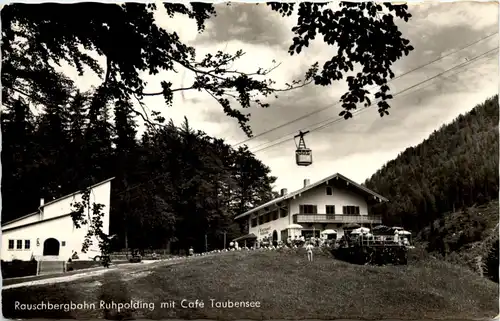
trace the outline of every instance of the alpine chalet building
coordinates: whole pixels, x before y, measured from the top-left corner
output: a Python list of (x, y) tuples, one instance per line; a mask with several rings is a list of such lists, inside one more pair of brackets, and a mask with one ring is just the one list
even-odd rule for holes
[(350, 224), (356, 224), (367, 227), (382, 224), (381, 216), (369, 215), (368, 210), (369, 206), (376, 203), (387, 202), (386, 198), (338, 173), (312, 184), (305, 178), (303, 188), (288, 194), (286, 189), (281, 189), (281, 196), (275, 199), (236, 216), (235, 220), (248, 219), (249, 234), (239, 238), (235, 241), (252, 240), (261, 240), (266, 237), (273, 241), (285, 241), (289, 236), (320, 237), (322, 231), (332, 229), (337, 232), (337, 238), (342, 237), (344, 228)]

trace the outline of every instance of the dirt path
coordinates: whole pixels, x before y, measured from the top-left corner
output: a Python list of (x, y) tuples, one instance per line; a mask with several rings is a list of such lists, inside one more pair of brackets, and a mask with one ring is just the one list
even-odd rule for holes
[(94, 277), (102, 275), (111, 271), (117, 271), (124, 272), (127, 274), (132, 274), (143, 273), (157, 266), (165, 266), (177, 264), (186, 261), (186, 258), (180, 258), (178, 259), (154, 261), (145, 261), (140, 264), (135, 263), (127, 264), (122, 264), (97, 270), (87, 271), (70, 275), (62, 276), (58, 276), (41, 279), (14, 284), (2, 286), (3, 290), (14, 288), (59, 283), (69, 282), (81, 279)]

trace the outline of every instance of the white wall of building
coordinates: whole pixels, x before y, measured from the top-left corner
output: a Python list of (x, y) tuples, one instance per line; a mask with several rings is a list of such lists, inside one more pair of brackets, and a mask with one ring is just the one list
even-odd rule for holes
[(290, 209), (292, 214), (299, 214), (299, 205), (305, 204), (316, 205), (318, 214), (326, 214), (326, 205), (335, 205), (335, 215), (343, 215), (343, 206), (359, 206), (360, 215), (368, 215), (368, 206), (365, 198), (361, 195), (355, 193), (355, 192), (335, 187), (333, 189), (333, 195), (327, 195), (326, 188), (326, 184), (324, 184), (309, 190), (301, 194), (301, 196), (291, 200)]
[[(34, 223), (40, 220), (40, 217), (39, 212), (38, 212), (31, 214), (16, 220), (12, 221), (12, 223), (8, 223), (8, 229), (9, 228), (26, 225), (27, 224)], [(2, 226), (2, 229), (6, 227), (7, 225), (3, 225), (5, 226)]]
[[(278, 235), (278, 240), (281, 240), (281, 231), (287, 228), (287, 226), (293, 223), (293, 220), (289, 212), (286, 217), (280, 218), (276, 220), (272, 220), (266, 223), (252, 227), (251, 222), (252, 218), (257, 218), (258, 223), (258, 217), (256, 213), (252, 213), (254, 214), (249, 215), (249, 233), (253, 233), (260, 240), (267, 236), (271, 239), (273, 231), (277, 230), (276, 231)], [(263, 211), (258, 211), (261, 212)]]
[[(67, 197), (60, 199), (53, 203), (49, 202), (43, 206), (42, 211), (42, 219), (49, 219), (63, 215), (71, 212), (74, 208), (71, 204), (83, 201), (82, 200), (82, 193), (77, 193)], [(111, 182), (107, 182), (91, 189), (90, 197), (90, 201), (91, 207), (93, 203), (100, 204), (104, 205), (103, 211), (106, 210), (109, 215), (110, 202)], [(106, 234), (109, 233), (109, 216), (108, 214), (108, 218), (103, 226), (103, 230)]]
[[(59, 258), (66, 260), (71, 257), (74, 250), (80, 253), (86, 233), (88, 229), (84, 227), (76, 230), (71, 216), (65, 216), (53, 220), (43, 221), (37, 224), (32, 225), (4, 232), (2, 236), (2, 259), (9, 260), (17, 259), (22, 260), (30, 260), (32, 256), (36, 258), (43, 255), (44, 242), (50, 238), (56, 239), (59, 243)], [(8, 249), (8, 240), (14, 240), (15, 249)], [(17, 240), (23, 240), (23, 249), (16, 249), (17, 245)], [(30, 249), (24, 249), (25, 240), (30, 240)]]
[[(9, 261), (14, 259), (25, 260), (29, 260), (33, 257), (38, 258), (43, 257), (43, 253), (45, 241), (51, 238), (56, 239), (59, 243), (59, 259), (66, 260), (71, 257), (73, 252), (76, 251), (80, 259), (87, 259), (99, 255), (97, 239), (94, 239), (90, 250), (87, 254), (82, 253), (82, 246), (86, 235), (88, 231), (88, 225), (76, 228), (73, 222), (71, 215), (66, 215), (73, 211), (72, 202), (81, 200), (82, 193), (78, 193), (69, 197), (63, 198), (53, 203), (48, 203), (43, 207), (41, 215), (34, 215), (28, 218), (2, 226), (2, 235), (1, 254), (2, 260)], [(103, 231), (109, 235), (109, 223), (111, 182), (109, 181), (103, 184), (95, 186), (91, 190), (90, 204), (96, 203), (104, 205), (103, 211), (104, 215), (102, 218), (103, 224)], [(9, 240), (14, 240), (14, 249), (9, 249)], [(22, 249), (17, 249), (17, 241), (22, 239)], [(30, 244), (29, 249), (25, 249), (26, 239)], [(19, 221), (28, 225), (20, 227)]]

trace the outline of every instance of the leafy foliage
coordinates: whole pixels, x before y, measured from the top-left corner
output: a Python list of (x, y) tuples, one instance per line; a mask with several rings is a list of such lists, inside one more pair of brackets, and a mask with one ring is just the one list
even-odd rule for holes
[[(176, 33), (170, 33), (156, 25), (153, 14), (157, 7), (153, 4), (128, 3), (121, 5), (93, 3), (81, 3), (68, 6), (60, 4), (45, 4), (35, 5), (17, 4), (4, 7), (2, 11), (3, 34), (2, 49), (4, 60), (2, 75), (4, 93), (7, 103), (17, 92), (25, 95), (35, 104), (52, 104), (54, 99), (62, 101), (73, 95), (69, 87), (72, 82), (56, 72), (54, 65), (65, 63), (76, 68), (81, 75), (90, 71), (100, 76), (104, 81), (93, 93), (95, 100), (90, 112), (95, 115), (108, 103), (116, 100), (127, 101), (135, 99), (141, 104), (145, 96), (163, 95), (168, 106), (172, 104), (174, 92), (193, 90), (205, 92), (219, 102), (226, 114), (237, 119), (244, 131), (249, 134), (248, 116), (231, 106), (229, 98), (235, 98), (244, 109), (250, 107), (251, 101), (264, 107), (268, 106), (253, 98), (257, 93), (266, 96), (275, 91), (273, 80), (261, 78), (271, 71), (260, 69), (253, 73), (245, 73), (230, 69), (231, 64), (242, 56), (244, 52), (207, 54), (203, 59), (197, 61), (195, 49), (183, 43)], [(155, 75), (162, 71), (174, 71), (180, 67), (193, 72), (196, 78), (191, 86), (184, 88), (172, 88), (172, 83), (166, 80), (161, 82), (161, 91), (150, 93), (144, 91), (146, 85), (140, 73)], [(193, 3), (190, 8), (180, 4), (163, 3), (164, 8), (169, 16), (184, 15), (196, 20), (200, 33), (204, 28), (205, 20), (216, 12), (211, 4)], [(101, 66), (92, 53), (105, 58), (105, 69)], [(310, 80), (306, 79), (286, 88), (291, 89)], [(131, 109), (134, 113), (141, 114), (137, 109)]]
[[(185, 15), (196, 21), (199, 33), (204, 30), (206, 20), (216, 14), (215, 6), (204, 3), (192, 3), (188, 6), (176, 3), (165, 3), (159, 8), (154, 4), (125, 3), (121, 4), (83, 3), (68, 5), (50, 3), (37, 5), (17, 4), (5, 6), (2, 10), (2, 53), (3, 57), (2, 80), (5, 103), (12, 103), (18, 93), (38, 105), (60, 104), (70, 97), (77, 99), (71, 81), (56, 71), (55, 66), (65, 63), (76, 68), (80, 74), (93, 72), (103, 79), (102, 84), (93, 91), (94, 99), (90, 112), (95, 116), (108, 102), (137, 100), (142, 105), (144, 96), (163, 95), (167, 104), (171, 106), (175, 92), (194, 90), (206, 93), (217, 101), (227, 115), (237, 119), (242, 129), (250, 136), (252, 132), (248, 125), (249, 116), (233, 106), (236, 101), (243, 109), (254, 105), (269, 107), (262, 98), (312, 83), (325, 86), (341, 79), (358, 64), (362, 69), (354, 76), (348, 76), (349, 92), (342, 97), (344, 111), (340, 114), (347, 118), (352, 116), (350, 110), (355, 109), (358, 103), (371, 104), (365, 86), (375, 84), (382, 86), (374, 97), (382, 100), (378, 103), (380, 115), (387, 114), (388, 105), (386, 101), (392, 97), (388, 93), (387, 78), (394, 77), (391, 67), (394, 62), (414, 49), (397, 28), (394, 17), (407, 21), (411, 16), (406, 5), (343, 2), (339, 11), (333, 11), (322, 3), (299, 3), (297, 24), (292, 30), (296, 35), (289, 50), (290, 54), (300, 53), (319, 33), (327, 44), (337, 48), (337, 53), (319, 69), (319, 63), (314, 63), (301, 80), (294, 80), (283, 88), (276, 88), (273, 79), (265, 79), (279, 64), (247, 73), (231, 69), (232, 63), (244, 55), (243, 51), (210, 53), (198, 60), (195, 48), (185, 44), (175, 32), (169, 32), (159, 27), (155, 22), (154, 12), (162, 8), (168, 16)], [(156, 75), (163, 71), (176, 71), (179, 67), (194, 73), (195, 79), (189, 87), (173, 88), (169, 80), (161, 81), (158, 92), (144, 92), (146, 84), (141, 77), (142, 73)], [(294, 4), (269, 3), (270, 8), (288, 17), (294, 9)], [(139, 110), (127, 105), (131, 111), (146, 118)], [(105, 60), (104, 67), (99, 63), (96, 54)]]
[(499, 281), (499, 246), (500, 248), (499, 243), (498, 237), (497, 239), (493, 244), (489, 250), (489, 251), (486, 263), (487, 265), (487, 270), (489, 275), (492, 280), (498, 283)]
[[(380, 98), (378, 105), (378, 110), (381, 116), (388, 115), (389, 104), (386, 102), (393, 97), (389, 93), (388, 78), (396, 77), (391, 69), (392, 64), (414, 49), (409, 40), (402, 37), (402, 33), (397, 28), (394, 18), (399, 18), (407, 22), (411, 17), (407, 5), (394, 5), (390, 3), (356, 2), (340, 2), (340, 10), (334, 11), (327, 7), (328, 3), (304, 2), (299, 4), (297, 25), (291, 29), (295, 35), (293, 42), (289, 49), (290, 54), (299, 54), (318, 36), (322, 36), (325, 43), (337, 49), (337, 54), (325, 63), (320, 71), (316, 62), (309, 71), (314, 73), (313, 78), (316, 85), (327, 86), (343, 78), (346, 73), (355, 71), (356, 63), (362, 70), (345, 78), (350, 90), (341, 97), (343, 111), (339, 114), (347, 119), (352, 117), (351, 110), (356, 109), (357, 105), (364, 103), (365, 107), (370, 106), (371, 102), (368, 96), (370, 92), (366, 89), (367, 85), (376, 85), (381, 86), (374, 96), (376, 100)], [(270, 3), (271, 8), (285, 16), (290, 16), (294, 8), (294, 3)]]
[[(90, 203), (90, 196), (91, 190), (88, 188), (82, 192), (82, 201), (73, 203), (72, 206), (74, 210), (71, 214), (76, 228), (81, 228), (84, 226), (88, 228), (87, 233), (85, 236), (81, 251), (86, 254), (95, 239), (99, 244), (99, 248), (101, 251), (101, 256), (104, 258), (103, 263), (104, 266), (109, 267), (109, 256), (111, 252), (111, 245), (110, 236), (104, 233), (102, 229), (103, 227), (103, 218), (106, 214), (103, 212), (104, 204)], [(87, 212), (87, 215), (83, 214)]]

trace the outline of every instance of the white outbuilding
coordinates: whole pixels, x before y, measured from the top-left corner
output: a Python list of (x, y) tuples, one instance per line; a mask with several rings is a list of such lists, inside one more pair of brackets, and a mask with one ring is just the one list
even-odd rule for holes
[[(86, 253), (82, 253), (82, 248), (89, 226), (75, 227), (71, 214), (74, 209), (71, 205), (75, 202), (80, 202), (82, 197), (82, 191), (79, 191), (45, 203), (42, 198), (38, 211), (3, 224), (2, 225), (2, 239), (1, 256), (4, 261), (20, 260), (27, 261), (33, 259), (40, 261), (67, 261), (76, 252), (79, 259), (90, 259), (99, 258), (100, 252), (97, 239), (93, 239), (92, 245)], [(113, 177), (94, 185), (90, 186), (90, 204), (104, 204), (102, 221), (104, 233), (109, 234), (111, 181)]]

